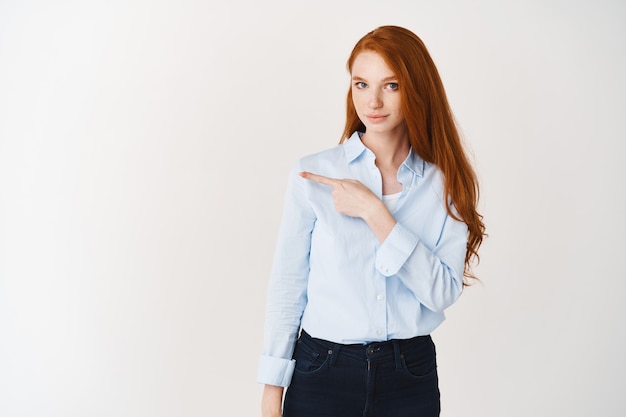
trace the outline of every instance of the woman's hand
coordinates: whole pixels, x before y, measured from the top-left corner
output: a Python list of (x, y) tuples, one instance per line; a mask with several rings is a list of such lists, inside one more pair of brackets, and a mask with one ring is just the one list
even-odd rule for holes
[(301, 172), (299, 175), (303, 178), (309, 180), (331, 187), (336, 211), (347, 216), (363, 218), (376, 236), (378, 240), (382, 243), (396, 224), (395, 220), (382, 201), (368, 188), (359, 181), (351, 179), (339, 179), (331, 178), (307, 172)]
[(262, 417), (282, 417), (282, 402), (283, 392), (284, 388), (279, 386), (265, 385), (264, 388), (261, 407), (262, 413)]
[(335, 179), (307, 172), (301, 172), (300, 176), (305, 179), (329, 186), (333, 189), (332, 194), (337, 212), (353, 217), (367, 218), (376, 207), (380, 201), (369, 189), (357, 180), (347, 179)]

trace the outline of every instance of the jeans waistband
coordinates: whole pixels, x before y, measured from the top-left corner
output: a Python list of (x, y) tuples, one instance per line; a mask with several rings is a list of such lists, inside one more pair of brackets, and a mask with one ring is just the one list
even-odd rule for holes
[(376, 342), (372, 342), (364, 344), (342, 344), (312, 337), (303, 329), (300, 336), (300, 340), (304, 343), (319, 347), (325, 350), (332, 351), (334, 356), (343, 355), (358, 359), (369, 360), (392, 360), (399, 361), (403, 351), (410, 349), (414, 346), (430, 340), (430, 335), (418, 336), (408, 339), (393, 339), (386, 341)]

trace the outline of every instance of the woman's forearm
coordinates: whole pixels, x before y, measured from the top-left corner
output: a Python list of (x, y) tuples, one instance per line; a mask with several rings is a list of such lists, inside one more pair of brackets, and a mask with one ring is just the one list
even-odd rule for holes
[(261, 407), (262, 409), (262, 417), (282, 417), (282, 400), (284, 388), (280, 386), (269, 385), (265, 384), (264, 388)]

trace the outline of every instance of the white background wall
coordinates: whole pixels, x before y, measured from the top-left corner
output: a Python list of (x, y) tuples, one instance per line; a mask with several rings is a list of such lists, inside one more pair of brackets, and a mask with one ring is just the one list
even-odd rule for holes
[(482, 185), (481, 209), (490, 234), (482, 249), (482, 263), (476, 270), (484, 283), (468, 289), (433, 336), (438, 346), (444, 417), (561, 416), (624, 416), (623, 390), (626, 365), (625, 181), (626, 5), (623, 1), (344, 1), (218, 2), (182, 0), (136, 1), (4, 1), (0, 1), (0, 416), (255, 416), (262, 388), (255, 383), (257, 359), (260, 352), (266, 288), (288, 170), (299, 156), (336, 145), (343, 127), (344, 99), (348, 84), (345, 61), (355, 41), (377, 25), (396, 24), (412, 29), (424, 40), (440, 70), (452, 106), (473, 154)]

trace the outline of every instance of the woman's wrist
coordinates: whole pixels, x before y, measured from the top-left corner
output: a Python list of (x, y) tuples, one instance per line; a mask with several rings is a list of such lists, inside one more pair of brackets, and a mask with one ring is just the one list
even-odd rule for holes
[(363, 218), (378, 239), (381, 244), (391, 232), (396, 224), (396, 221), (382, 201), (378, 200), (375, 204), (372, 204), (371, 208), (364, 214)]

